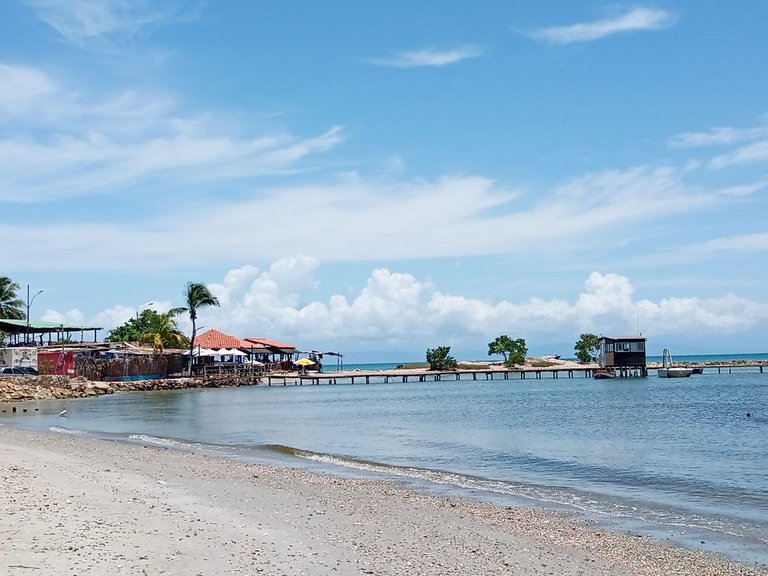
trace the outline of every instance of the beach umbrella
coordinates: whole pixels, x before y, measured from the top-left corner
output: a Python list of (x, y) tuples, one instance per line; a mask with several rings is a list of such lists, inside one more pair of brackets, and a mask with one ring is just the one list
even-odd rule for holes
[[(218, 355), (218, 352), (212, 349), (196, 347), (193, 354), (195, 357), (199, 357), (212, 356)], [(189, 351), (186, 351), (182, 354), (189, 355)]]
[(309, 359), (310, 358), (301, 358), (295, 362), (296, 365), (303, 366), (310, 366), (315, 364), (315, 362), (314, 361)]

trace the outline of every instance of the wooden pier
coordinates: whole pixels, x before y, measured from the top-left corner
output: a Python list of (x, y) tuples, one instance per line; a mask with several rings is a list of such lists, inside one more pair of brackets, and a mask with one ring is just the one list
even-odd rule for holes
[(565, 368), (489, 370), (429, 371), (414, 371), (402, 370), (367, 372), (318, 373), (304, 374), (268, 374), (261, 377), (269, 386), (276, 385), (302, 385), (339, 384), (343, 383), (352, 384), (370, 384), (374, 383), (454, 381), (466, 380), (481, 381), (521, 379), (563, 378), (571, 378), (578, 377), (591, 378), (593, 374), (593, 367)]
[[(278, 385), (314, 385), (395, 383), (473, 380), (477, 381), (542, 379), (577, 378), (593, 378), (595, 366), (589, 367), (493, 369), (442, 371), (406, 370), (376, 371), (361, 371), (296, 374), (279, 374), (271, 373), (261, 375), (261, 380), (269, 386)], [(716, 372), (720, 374), (742, 372), (746, 369), (756, 369), (763, 374), (768, 363), (755, 363), (753, 364), (720, 364), (686, 365), (688, 367), (699, 369), (703, 372)], [(644, 377), (637, 370), (633, 371), (628, 369), (616, 378)], [(655, 376), (656, 365), (647, 366), (647, 373), (649, 377)]]

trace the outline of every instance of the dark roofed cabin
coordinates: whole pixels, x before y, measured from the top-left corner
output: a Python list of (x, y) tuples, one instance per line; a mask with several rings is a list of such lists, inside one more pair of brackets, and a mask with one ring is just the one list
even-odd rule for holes
[(611, 337), (601, 336), (600, 341), (600, 349), (599, 364), (601, 368), (614, 370), (619, 375), (628, 376), (632, 375), (647, 376), (646, 349), (646, 338), (641, 336)]

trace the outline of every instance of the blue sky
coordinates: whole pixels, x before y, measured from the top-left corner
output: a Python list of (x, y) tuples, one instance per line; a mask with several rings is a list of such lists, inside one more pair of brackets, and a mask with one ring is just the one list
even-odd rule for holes
[(241, 1), (7, 0), (0, 16), (0, 271), (37, 295), (31, 317), (113, 328), (145, 305), (162, 311), (181, 304), (186, 281), (206, 282), (223, 304), (202, 312), (200, 324), (240, 336), (265, 336), (310, 348), (342, 351), (350, 361), (423, 359), (425, 348), (448, 344), (458, 358), (485, 357), (488, 343), (500, 334), (525, 338), (532, 353), (570, 353), (579, 333), (632, 334), (639, 326), (652, 352), (768, 352), (766, 256), (768, 241), (768, 77), (765, 73), (767, 2), (744, 0), (735, 8), (716, 1), (664, 1), (651, 4), (553, 1), (293, 2)]

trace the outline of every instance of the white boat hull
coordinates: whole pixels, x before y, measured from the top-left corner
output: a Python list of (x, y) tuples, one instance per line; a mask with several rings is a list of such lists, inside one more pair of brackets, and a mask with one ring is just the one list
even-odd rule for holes
[(668, 367), (666, 368), (662, 368), (657, 370), (658, 377), (665, 378), (679, 378), (688, 377), (693, 374), (693, 368), (675, 367)]

